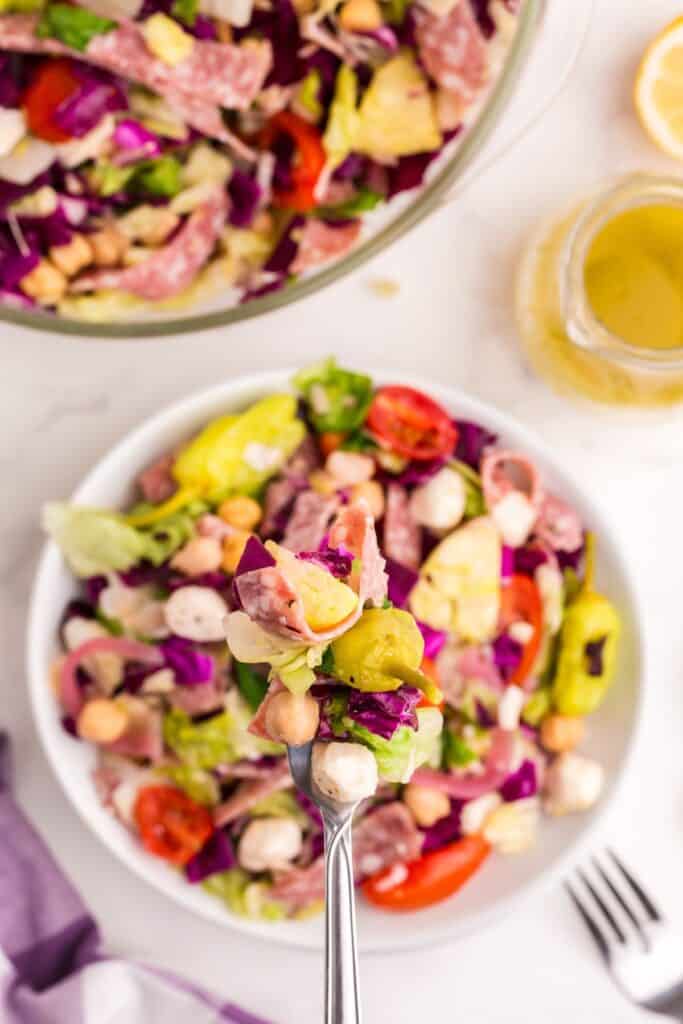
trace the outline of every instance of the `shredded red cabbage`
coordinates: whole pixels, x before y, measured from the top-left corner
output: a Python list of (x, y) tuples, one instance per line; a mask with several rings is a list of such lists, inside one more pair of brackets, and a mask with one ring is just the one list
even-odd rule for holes
[(503, 633), (492, 642), (494, 662), (504, 680), (507, 681), (512, 675), (519, 665), (523, 651), (522, 645), (516, 641), (506, 633)]
[(108, 585), (108, 580), (104, 575), (99, 575), (88, 578), (85, 582), (85, 588), (87, 599), (92, 605), (97, 606), (100, 594)]
[(451, 812), (423, 832), (424, 838), (421, 852), (425, 854), (442, 848), (457, 840), (461, 837), (461, 830), (460, 823), (462, 808), (465, 802), (458, 800), (451, 800)]
[(343, 547), (336, 549), (325, 546), (318, 551), (300, 552), (296, 557), (302, 560), (310, 562), (328, 571), (337, 578), (344, 579), (351, 575), (354, 555)]
[(458, 431), (458, 437), (454, 456), (460, 461), (465, 463), (474, 469), (478, 471), (484, 449), (498, 440), (497, 436), (476, 423), (464, 420), (454, 420), (455, 425)]
[(158, 137), (133, 118), (119, 121), (115, 129), (113, 139), (117, 148), (122, 151), (119, 155), (118, 163), (126, 163), (157, 156), (161, 153), (161, 144)]
[(532, 760), (524, 760), (517, 771), (508, 776), (500, 790), (501, 795), (506, 802), (511, 802), (532, 797), (537, 793), (538, 788), (536, 766)]
[(546, 563), (548, 559), (547, 553), (539, 547), (528, 545), (521, 548), (513, 549), (514, 561), (514, 572), (526, 575), (533, 577), (536, 569), (542, 564)]
[(403, 685), (398, 690), (378, 693), (369, 693), (352, 689), (349, 695), (346, 713), (348, 717), (371, 732), (388, 740), (392, 738), (398, 727), (405, 726), (417, 730), (418, 724), (416, 708), (421, 699), (421, 692), (415, 687)]
[(0, 107), (11, 108), (15, 108), (19, 107), (22, 93), (21, 87), (14, 74), (13, 65), (9, 53), (5, 54), (0, 54)]
[(405, 608), (409, 595), (419, 578), (417, 572), (387, 557), (386, 562), (386, 570), (388, 578), (388, 597), (392, 604), (399, 608)]
[(424, 657), (431, 659), (436, 658), (444, 646), (447, 640), (447, 633), (442, 630), (437, 630), (418, 620), (415, 621), (424, 639)]
[(228, 190), (231, 200), (231, 207), (229, 217), (230, 223), (236, 227), (245, 228), (251, 224), (257, 211), (262, 193), (260, 186), (251, 175), (236, 168), (230, 179)]
[(273, 65), (265, 84), (269, 86), (274, 84), (284, 86), (298, 82), (305, 74), (299, 54), (303, 41), (300, 36), (298, 16), (290, 0), (274, 0), (267, 10), (255, 10), (247, 28), (235, 31), (235, 38), (239, 40), (247, 33), (252, 36), (256, 33), (271, 42), (273, 55)]
[(54, 118), (61, 128), (72, 137), (82, 137), (95, 128), (105, 114), (128, 109), (127, 97), (123, 87), (115, 78), (104, 74), (84, 65), (73, 65), (81, 82), (79, 90), (61, 103), (54, 112)]
[(515, 549), (503, 544), (501, 555), (501, 579), (504, 581), (508, 581), (515, 571)]
[(237, 567), (234, 576), (238, 577), (248, 572), (264, 568), (275, 566), (275, 560), (262, 543), (257, 537), (253, 536), (248, 540)]
[(569, 567), (578, 573), (585, 551), (585, 541), (579, 548), (569, 552), (556, 549), (555, 554), (557, 558), (559, 567), (563, 571)]
[(236, 866), (237, 862), (231, 841), (227, 833), (223, 829), (218, 829), (211, 835), (202, 849), (185, 865), (185, 871), (188, 881), (192, 883), (199, 883), (214, 874), (226, 871)]
[(159, 648), (163, 655), (166, 666), (174, 671), (177, 685), (193, 686), (210, 682), (214, 678), (215, 666), (213, 657), (198, 650), (190, 640), (176, 636), (171, 636), (160, 643)]
[(496, 32), (496, 23), (490, 11), (491, 4), (491, 0), (470, 0), (470, 5), (475, 18), (485, 39), (490, 39)]

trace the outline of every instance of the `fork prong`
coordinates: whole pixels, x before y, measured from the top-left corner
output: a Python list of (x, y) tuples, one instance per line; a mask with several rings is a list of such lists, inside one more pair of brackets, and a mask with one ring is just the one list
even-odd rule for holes
[(626, 940), (626, 936), (618, 921), (601, 895), (586, 875), (581, 869), (577, 869), (577, 874), (592, 897), (595, 903), (612, 929), (616, 938), (621, 944), (625, 944)]
[(629, 904), (624, 898), (622, 894), (605, 871), (602, 866), (597, 857), (592, 857), (592, 862), (596, 871), (617, 902), (631, 922), (639, 934), (642, 936), (642, 925)]
[(643, 888), (631, 873), (627, 869), (612, 849), (608, 847), (607, 851), (612, 860), (648, 915), (651, 921), (661, 921), (662, 917), (658, 909)]
[(565, 886), (569, 896), (598, 948), (599, 951), (606, 963), (609, 963), (610, 957), (610, 951), (609, 944), (599, 926), (579, 897), (568, 880), (564, 882)]

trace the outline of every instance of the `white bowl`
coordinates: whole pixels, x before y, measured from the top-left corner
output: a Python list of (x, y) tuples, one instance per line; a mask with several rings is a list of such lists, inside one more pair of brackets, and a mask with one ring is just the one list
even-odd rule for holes
[[(606, 772), (606, 790), (598, 807), (588, 814), (544, 822), (536, 849), (520, 856), (495, 856), (467, 886), (449, 901), (411, 915), (395, 917), (360, 904), (359, 921), (360, 950), (377, 952), (417, 947), (462, 936), (508, 911), (514, 902), (561, 873), (564, 862), (587, 837), (613, 797), (633, 739), (639, 715), (643, 657), (640, 617), (626, 562), (613, 543), (608, 524), (591, 497), (586, 496), (560, 467), (548, 447), (508, 416), (460, 392), (412, 378), (404, 381), (434, 395), (457, 417), (478, 421), (499, 434), (506, 446), (519, 447), (535, 458), (549, 487), (573, 504), (599, 537), (599, 585), (617, 605), (624, 623), (617, 680), (604, 704), (591, 719), (590, 737), (585, 749), (601, 760)], [(60, 725), (58, 709), (48, 679), (48, 669), (56, 649), (56, 633), (63, 607), (74, 591), (74, 582), (54, 542), (46, 545), (35, 580), (28, 630), (28, 660), (32, 703), (40, 737), (57, 776), (80, 815), (110, 849), (137, 874), (186, 907), (207, 918), (250, 934), (304, 948), (320, 948), (324, 940), (321, 919), (271, 924), (236, 917), (204, 891), (187, 883), (181, 875), (147, 853), (99, 802), (89, 774), (94, 762), (93, 749), (68, 737)], [(269, 392), (288, 389), (289, 372), (269, 372), (231, 381), (190, 397), (162, 411), (126, 437), (96, 465), (72, 497), (78, 503), (119, 508), (130, 497), (131, 481), (154, 457), (166, 451), (217, 414), (240, 409)], [(384, 373), (372, 374), (379, 383), (402, 383)]]

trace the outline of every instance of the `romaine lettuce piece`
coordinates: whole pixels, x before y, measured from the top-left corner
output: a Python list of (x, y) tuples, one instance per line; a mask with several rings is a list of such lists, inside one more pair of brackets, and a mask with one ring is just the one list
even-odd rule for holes
[(69, 566), (76, 575), (83, 578), (109, 572), (128, 569), (147, 556), (148, 549), (145, 537), (141, 532), (127, 525), (118, 516), (103, 510), (53, 501), (44, 506), (42, 518), (43, 528), (59, 546)]
[(376, 757), (379, 775), (388, 782), (407, 783), (416, 769), (436, 757), (440, 752), (440, 741), (443, 719), (440, 711), (435, 708), (422, 708), (417, 710), (419, 727), (417, 731), (405, 726), (399, 727), (390, 740), (385, 739), (371, 732), (348, 717), (343, 718), (343, 723), (352, 739), (368, 747)]
[(433, 98), (425, 78), (411, 53), (404, 50), (376, 70), (360, 104), (358, 127), (354, 137), (353, 150), (378, 159), (433, 151), (439, 148), (443, 141), (436, 114)]
[(85, 51), (89, 43), (95, 36), (109, 32), (117, 27), (116, 21), (104, 18), (85, 8), (63, 3), (51, 3), (44, 11), (36, 30), (37, 38), (53, 38), (78, 51)]
[(298, 803), (291, 791), (280, 790), (272, 793), (250, 808), (249, 814), (253, 817), (272, 817), (293, 818), (304, 828), (308, 826), (309, 822), (308, 816)]
[(329, 112), (327, 125), (322, 140), (326, 155), (328, 169), (332, 170), (341, 164), (351, 152), (357, 148), (356, 144), (360, 127), (360, 120), (357, 108), (358, 88), (357, 74), (348, 65), (343, 64), (337, 73), (333, 100)]
[(215, 806), (220, 801), (220, 792), (217, 780), (207, 771), (187, 764), (168, 763), (159, 766), (158, 771), (174, 783), (196, 802), (206, 806)]
[(176, 754), (184, 764), (201, 769), (210, 770), (221, 764), (231, 763), (244, 758), (281, 753), (283, 748), (279, 745), (252, 735), (246, 731), (253, 713), (236, 689), (226, 694), (226, 707), (223, 712), (203, 721), (195, 722), (180, 709), (171, 709), (164, 717), (163, 729), (165, 742)]
[(273, 921), (280, 920), (286, 916), (286, 910), (282, 905), (269, 899), (270, 887), (267, 882), (253, 882), (249, 874), (241, 869), (234, 868), (224, 872), (215, 874), (205, 880), (202, 884), (206, 891), (224, 902), (232, 912), (240, 916)]

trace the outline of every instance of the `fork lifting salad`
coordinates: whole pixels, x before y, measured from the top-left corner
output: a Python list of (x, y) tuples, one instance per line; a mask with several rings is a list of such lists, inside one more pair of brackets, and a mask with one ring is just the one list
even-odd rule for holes
[(416, 910), (452, 895), (492, 854), (521, 854), (536, 841), (541, 811), (553, 816), (586, 810), (600, 797), (602, 766), (577, 751), (585, 732), (585, 718), (600, 705), (615, 674), (620, 621), (610, 601), (593, 588), (594, 540), (573, 508), (547, 489), (531, 458), (504, 446), (483, 426), (453, 417), (433, 398), (408, 386), (382, 386), (329, 360), (297, 374), (294, 394), (271, 394), (240, 413), (224, 413), (145, 469), (137, 480), (139, 501), (121, 513), (55, 502), (45, 508), (44, 525), (59, 545), (82, 590), (64, 611), (53, 678), (65, 729), (98, 749), (94, 780), (103, 802), (150, 853), (164, 859), (240, 913), (272, 919), (301, 916), (319, 908), (324, 892), (321, 821), (316, 808), (293, 787), (283, 746), (315, 740), (315, 781), (337, 799), (365, 799), (354, 829), (354, 868), (367, 900), (387, 910)]
[(430, 163), (464, 127), (482, 101), (516, 27), (515, 0), (79, 0), (0, 0), (0, 305), (43, 309), (89, 321), (129, 320), (140, 313), (178, 308), (220, 293), (233, 304), (279, 289), (301, 274), (347, 253), (359, 240), (365, 218), (398, 193), (419, 186)]

